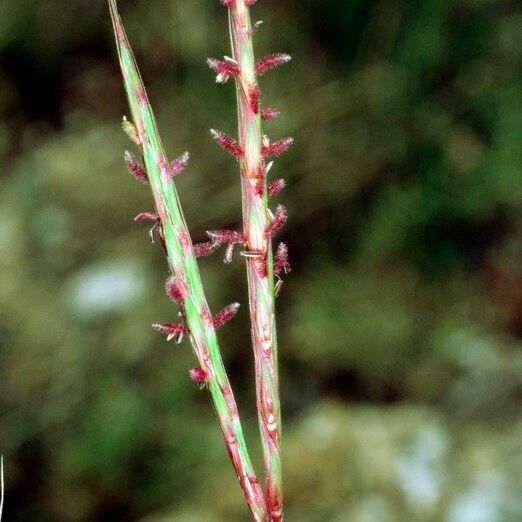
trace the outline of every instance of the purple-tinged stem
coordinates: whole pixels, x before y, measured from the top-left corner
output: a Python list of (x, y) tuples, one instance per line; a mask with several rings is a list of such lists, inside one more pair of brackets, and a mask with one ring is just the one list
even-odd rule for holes
[(239, 145), (242, 152), (240, 157), (243, 215), (243, 227), (249, 296), (249, 304), (256, 376), (256, 399), (265, 466), (265, 494), (270, 522), (279, 522), (283, 520), (283, 505), (281, 451), (281, 421), (275, 316), (273, 261), (270, 233), (271, 221), (267, 203), (266, 167), (263, 153), (266, 152), (261, 125), (262, 115), (259, 102), (260, 92), (256, 75), (289, 59), (286, 55), (272, 55), (263, 62), (255, 61), (252, 40), (252, 28), (248, 6), (253, 3), (245, 0), (235, 0), (229, 3), (229, 24), (233, 58), (239, 66), (239, 74), (235, 76), (238, 106)]
[[(175, 282), (170, 281), (167, 292), (180, 306), (186, 325), (164, 324), (155, 326), (168, 335), (181, 336), (187, 332), (200, 367), (191, 370), (190, 377), (199, 384), (208, 388), (220, 423), (226, 446), (255, 522), (267, 522), (266, 504), (262, 489), (257, 480), (247, 449), (234, 396), (223, 363), (215, 331), (216, 326), (205, 297), (196, 260), (196, 253), (182, 211), (172, 177), (184, 168), (189, 156), (184, 155), (170, 163), (167, 159), (156, 125), (153, 113), (132, 51), (119, 16), (115, 0), (108, 0), (124, 82), (135, 128), (126, 120), (126, 126), (141, 150), (145, 165), (145, 173), (134, 158), (128, 155), (126, 159), (132, 173), (143, 181), (147, 180), (151, 187), (156, 209), (147, 218), (157, 217), (169, 263)], [(218, 323), (222, 324), (235, 313), (236, 305), (232, 305), (218, 315)]]

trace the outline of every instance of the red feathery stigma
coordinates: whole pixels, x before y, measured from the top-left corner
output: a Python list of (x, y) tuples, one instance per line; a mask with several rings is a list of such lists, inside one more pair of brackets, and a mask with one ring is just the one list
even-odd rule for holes
[(190, 153), (186, 152), (182, 154), (182, 155), (171, 162), (169, 170), (170, 177), (174, 177), (181, 173), (187, 166), (190, 159)]
[(261, 197), (264, 195), (265, 183), (264, 179), (259, 179), (261, 180), (258, 180), (255, 186), (255, 191), (258, 196)]
[(147, 174), (141, 165), (137, 160), (135, 156), (130, 151), (126, 151), (124, 155), (124, 160), (128, 169), (129, 173), (133, 175), (135, 179), (142, 183), (148, 183), (148, 178)]
[(291, 60), (291, 56), (287, 54), (281, 53), (274, 53), (265, 56), (257, 60), (255, 64), (255, 71), (256, 75), (261, 75), (268, 71), (281, 65), (286, 63)]
[(253, 114), (258, 114), (259, 110), (260, 102), (261, 91), (257, 85), (255, 85), (250, 87), (249, 92), (249, 103), (251, 110), (255, 113)]
[(268, 174), (272, 167), (273, 163), (272, 161), (267, 164), (262, 160), (258, 168), (255, 176), (250, 179), (255, 182), (254, 189), (257, 196), (261, 197), (264, 196), (266, 175)]
[(159, 222), (159, 215), (153, 212), (141, 212), (134, 217), (134, 221), (138, 222), (141, 221), (148, 221)]
[(179, 343), (187, 332), (187, 328), (184, 324), (178, 323), (167, 322), (163, 323), (156, 323), (152, 325), (155, 330), (167, 336), (167, 340), (175, 339)]
[(209, 256), (215, 252), (220, 245), (217, 242), (211, 241), (207, 242), (204, 242), (193, 244), (194, 255), (195, 253), (196, 258), (205, 257)]
[(243, 154), (243, 150), (237, 141), (222, 132), (211, 129), (211, 133), (212, 137), (220, 147), (224, 150), (237, 158), (241, 157)]
[(180, 290), (176, 280), (175, 276), (170, 276), (167, 280), (165, 284), (165, 290), (169, 298), (174, 302), (179, 305), (183, 305), (183, 296)]
[(240, 68), (238, 63), (233, 59), (225, 56), (225, 60), (221, 60), (213, 58), (208, 58), (207, 61), (208, 66), (216, 73), (216, 83), (226, 83), (230, 77), (235, 78), (240, 75)]
[(262, 148), (261, 152), (264, 157), (275, 157), (280, 155), (287, 151), (291, 147), (292, 143), (293, 145), (294, 139), (290, 137), (288, 138), (284, 138), (276, 141), (272, 143), (264, 144)]
[(269, 107), (264, 107), (262, 108), (261, 109), (261, 118), (264, 120), (268, 120), (273, 119), (279, 116), (281, 112), (277, 110)]
[(280, 243), (277, 248), (274, 258), (274, 263), (273, 267), (275, 276), (279, 276), (281, 273), (288, 274), (291, 270), (289, 261), (288, 248), (285, 243)]
[(275, 196), (279, 193), (284, 189), (286, 184), (284, 179), (278, 179), (271, 182), (268, 186), (268, 195), (271, 197)]
[(234, 246), (237, 244), (241, 244), (245, 243), (245, 238), (244, 234), (236, 231), (228, 230), (216, 230), (212, 231), (207, 231), (207, 235), (211, 238), (212, 241), (218, 245), (220, 245), (224, 243), (228, 245), (225, 252), (224, 263), (231, 263), (232, 261), (234, 250)]
[(255, 264), (256, 270), (259, 276), (259, 277), (264, 278), (268, 277), (267, 253), (263, 254), (265, 255), (255, 258)]
[(208, 376), (206, 371), (200, 368), (193, 368), (189, 370), (189, 376), (192, 381), (195, 382), (200, 385), (204, 385), (207, 381), (208, 380)]
[(266, 239), (272, 237), (279, 232), (286, 222), (288, 217), (287, 209), (282, 205), (278, 205), (274, 214), (273, 218), (270, 223), (266, 228), (265, 235)]
[(256, 3), (257, 0), (245, 0), (246, 7), (247, 6), (251, 6)]
[(227, 323), (236, 315), (240, 305), (239, 303), (232, 303), (223, 309), (214, 316), (213, 320), (213, 324), (216, 329), (219, 329)]
[(244, 243), (245, 239), (244, 235), (239, 232), (231, 230), (213, 230), (211, 231), (207, 231), (207, 235), (215, 242), (221, 243), (232, 244)]

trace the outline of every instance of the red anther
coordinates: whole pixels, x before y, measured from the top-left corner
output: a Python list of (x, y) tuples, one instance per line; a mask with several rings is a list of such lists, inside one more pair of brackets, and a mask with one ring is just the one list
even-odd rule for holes
[(134, 221), (138, 222), (139, 221), (148, 221), (159, 222), (159, 217), (157, 213), (151, 212), (141, 212), (134, 217)]
[(230, 244), (241, 244), (245, 242), (245, 238), (243, 234), (239, 232), (231, 230), (214, 230), (205, 232), (214, 242)]
[(221, 60), (213, 58), (208, 58), (207, 61), (208, 66), (217, 74), (216, 79), (216, 83), (226, 83), (230, 77), (236, 78), (240, 73), (240, 69), (239, 65), (236, 61), (232, 59), (227, 57), (225, 60)]
[(273, 157), (278, 156), (282, 154), (288, 150), (294, 142), (293, 138), (289, 137), (290, 138), (284, 138), (276, 141), (270, 144), (264, 145), (263, 144), (261, 152), (264, 157)]
[(276, 251), (274, 258), (273, 270), (275, 275), (278, 276), (282, 273), (287, 274), (291, 271), (290, 262), (289, 264), (288, 248), (285, 243), (280, 243)]
[(126, 151), (124, 155), (124, 159), (128, 170), (135, 178), (137, 180), (142, 183), (148, 183), (148, 177), (146, 172), (136, 158), (130, 151)]
[(268, 239), (273, 236), (279, 232), (286, 222), (288, 217), (287, 209), (282, 205), (278, 205), (274, 214), (274, 216), (271, 222), (267, 227), (265, 233), (265, 238)]
[(285, 187), (286, 184), (284, 179), (278, 179), (271, 182), (268, 186), (268, 194), (271, 198), (272, 197), (276, 195), (282, 191)]
[(217, 242), (211, 241), (207, 242), (204, 242), (193, 244), (194, 255), (195, 253), (196, 258), (205, 257), (209, 256), (215, 252), (220, 245)]
[(239, 303), (232, 303), (223, 309), (214, 316), (213, 320), (213, 324), (216, 329), (218, 329), (223, 326), (227, 323), (236, 315), (240, 305)]
[(287, 54), (281, 53), (274, 53), (265, 56), (257, 60), (255, 64), (255, 72), (257, 75), (261, 75), (268, 71), (274, 68), (286, 63), (291, 60), (291, 56)]
[(243, 150), (237, 141), (222, 132), (211, 129), (211, 134), (213, 138), (216, 142), (221, 148), (237, 158), (241, 157), (243, 154)]
[(167, 336), (167, 340), (175, 339), (179, 343), (187, 332), (187, 328), (184, 324), (178, 323), (167, 322), (163, 323), (156, 323), (152, 325), (155, 330)]
[(182, 155), (171, 162), (168, 171), (170, 177), (174, 177), (181, 173), (187, 166), (190, 159), (190, 153), (186, 152), (182, 154)]
[(249, 92), (249, 104), (252, 111), (256, 114), (259, 112), (259, 108), (261, 92), (258, 86), (256, 84), (255, 86), (251, 86)]
[(208, 375), (206, 371), (200, 368), (193, 368), (189, 370), (189, 376), (192, 381), (195, 382), (200, 385), (200, 386), (205, 384), (206, 383), (208, 379)]
[(176, 276), (172, 276), (167, 279), (165, 286), (165, 290), (167, 294), (171, 300), (179, 305), (183, 305), (183, 296), (180, 290), (176, 280)]
[(273, 119), (279, 116), (281, 112), (277, 110), (269, 107), (264, 107), (262, 108), (261, 109), (261, 118), (264, 120), (268, 120)]

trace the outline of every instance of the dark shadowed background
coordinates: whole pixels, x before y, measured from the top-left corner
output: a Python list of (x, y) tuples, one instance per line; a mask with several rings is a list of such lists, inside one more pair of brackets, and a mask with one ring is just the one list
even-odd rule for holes
[[(252, 13), (264, 22), (255, 40), (256, 54), (285, 50), (295, 60), (262, 78), (264, 102), (282, 111), (281, 117), (264, 127), (271, 137), (295, 136), (295, 147), (275, 163), (273, 177), (285, 177), (289, 187), (277, 198), (289, 206), (290, 220), (280, 237), (289, 245), (293, 268), (278, 303), (282, 381), (287, 518), (289, 522), (514, 522), (522, 520), (522, 496), (516, 491), (522, 462), (520, 404), (522, 377), (522, 264), (521, 89), (516, 76), (520, 70), (522, 14), (510, 0), (259, 0)], [(121, 116), (128, 114), (105, 3), (101, 0), (0, 0), (0, 447), (6, 466), (5, 522), (200, 522), (247, 521), (247, 514), (207, 396), (188, 380), (187, 371), (195, 363), (188, 344), (174, 345), (149, 328), (154, 321), (175, 320), (175, 309), (162, 292), (167, 269), (160, 247), (149, 243), (147, 226), (131, 221), (136, 212), (151, 209), (150, 191), (132, 180), (123, 167), (123, 150), (132, 146), (120, 128)], [(145, 78), (168, 153), (173, 158), (188, 148), (193, 158), (190, 168), (176, 181), (194, 240), (202, 240), (206, 229), (240, 226), (240, 199), (237, 164), (210, 141), (210, 127), (236, 134), (235, 100), (232, 85), (215, 85), (205, 57), (228, 54), (226, 11), (214, 0), (121, 0), (120, 9)], [(220, 333), (223, 351), (257, 464), (259, 460), (247, 313), (244, 305), (237, 319)], [(235, 300), (246, 304), (244, 265), (239, 257), (226, 267), (218, 256), (201, 261), (202, 276), (214, 311)]]

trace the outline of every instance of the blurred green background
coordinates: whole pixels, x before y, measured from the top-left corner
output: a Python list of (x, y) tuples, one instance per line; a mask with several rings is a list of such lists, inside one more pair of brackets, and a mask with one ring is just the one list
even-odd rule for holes
[[(255, 39), (257, 55), (278, 50), (293, 54), (293, 62), (261, 79), (265, 103), (282, 110), (281, 117), (265, 126), (271, 137), (295, 136), (295, 148), (275, 163), (273, 177), (285, 177), (289, 186), (279, 198), (289, 207), (290, 221), (281, 236), (289, 245), (293, 268), (278, 303), (285, 431), (284, 450), (288, 522), (517, 522), (522, 520), (521, 467), (522, 326), (521, 97), (520, 73), (522, 15), (515, 2), (494, 0), (260, 0), (252, 12), (264, 22)], [(126, 174), (121, 157), (130, 144), (119, 128), (122, 115), (127, 112), (106, 6), (102, 0), (1, 0), (0, 15), (0, 451), (5, 455), (7, 482), (5, 517), (6, 522), (138, 521), (143, 522), (248, 521), (248, 516), (207, 397), (186, 376), (194, 362), (188, 344), (169, 344), (149, 327), (152, 322), (175, 319), (175, 309), (161, 290), (168, 270), (160, 248), (147, 240), (147, 226), (131, 221), (136, 212), (151, 209), (151, 194)], [(228, 54), (226, 11), (214, 0), (120, 0), (120, 8), (155, 107), (166, 148), (172, 158), (189, 149), (194, 161), (176, 183), (194, 239), (202, 240), (206, 229), (239, 226), (240, 202), (237, 165), (210, 141), (209, 127), (235, 134), (235, 101), (232, 85), (216, 86), (204, 58)], [(219, 337), (257, 464), (260, 470), (246, 306)], [(214, 311), (235, 300), (246, 302), (244, 267), (240, 257), (226, 267), (219, 256), (201, 261), (202, 276)]]

